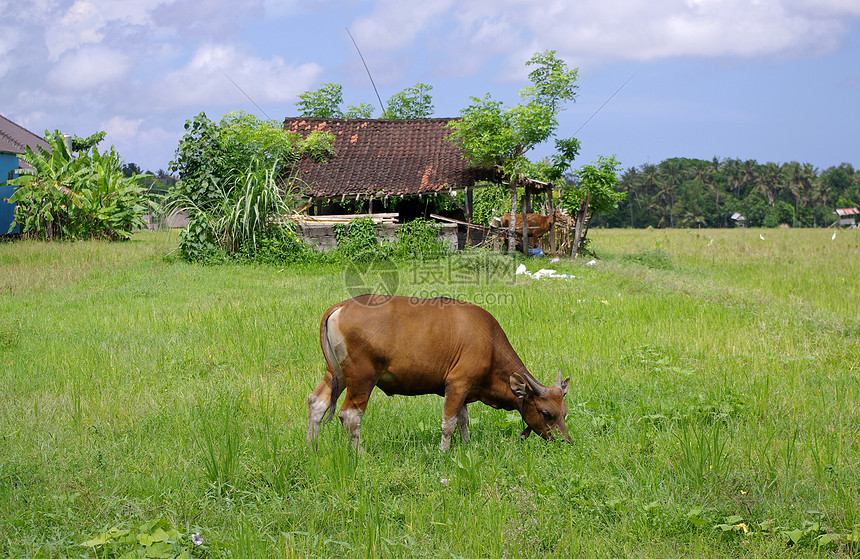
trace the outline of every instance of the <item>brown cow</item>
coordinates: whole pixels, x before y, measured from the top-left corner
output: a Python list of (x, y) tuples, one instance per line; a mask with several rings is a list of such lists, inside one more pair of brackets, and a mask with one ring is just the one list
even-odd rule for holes
[(560, 370), (554, 386), (544, 386), (531, 376), (513, 349), (501, 327), (491, 314), (476, 305), (447, 298), (425, 299), (376, 295), (363, 295), (331, 306), (323, 315), (320, 328), (320, 340), (326, 363), (325, 378), (308, 397), (308, 444), (316, 440), (322, 419), (328, 413), (331, 420), (340, 393), (346, 388), (346, 397), (339, 416), (356, 449), (361, 450), (360, 423), (372, 391), (377, 386), (388, 395), (436, 394), (444, 396), (441, 449), (448, 450), (455, 425), (459, 427), (462, 442), (469, 442), (467, 405), (477, 400), (498, 409), (519, 410), (527, 426), (521, 434), (525, 438), (533, 431), (548, 439), (558, 436), (570, 441), (564, 420), (568, 411), (564, 399), (570, 379), (563, 379)]
[[(536, 242), (546, 234), (550, 229), (563, 215), (557, 210), (552, 215), (546, 215), (531, 213), (527, 213), (527, 221), (529, 240), (529, 245), (533, 247), (536, 246)], [(510, 213), (507, 213), (500, 217), (500, 227), (506, 230), (510, 224)], [(517, 235), (522, 236), (522, 213), (516, 213), (516, 227)]]

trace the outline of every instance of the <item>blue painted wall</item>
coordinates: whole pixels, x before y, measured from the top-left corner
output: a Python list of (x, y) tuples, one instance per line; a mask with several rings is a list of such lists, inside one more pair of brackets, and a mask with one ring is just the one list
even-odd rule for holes
[[(14, 191), (14, 187), (10, 185), (6, 184), (10, 172), (18, 168), (18, 157), (14, 154), (4, 153), (0, 153), (0, 235), (4, 235), (9, 232), (9, 228), (14, 218), (14, 204), (7, 203), (4, 199), (10, 197)], [(16, 233), (20, 230), (17, 225), (11, 233)]]

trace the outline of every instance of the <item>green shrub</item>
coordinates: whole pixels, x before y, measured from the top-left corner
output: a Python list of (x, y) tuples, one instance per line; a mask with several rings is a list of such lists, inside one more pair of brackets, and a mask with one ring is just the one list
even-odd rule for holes
[(397, 230), (394, 246), (394, 255), (399, 258), (410, 259), (419, 259), (436, 258), (449, 252), (447, 244), (439, 238), (440, 227), (434, 222), (420, 218), (404, 224)]
[(392, 255), (392, 247), (390, 243), (380, 243), (377, 236), (376, 227), (371, 217), (363, 217), (352, 220), (348, 225), (336, 224), (334, 227), (337, 245), (331, 255), (336, 259), (340, 259), (351, 262), (365, 262), (377, 260), (388, 260)]
[(243, 243), (238, 252), (239, 257), (244, 260), (270, 264), (279, 264), (291, 262), (307, 261), (315, 257), (314, 251), (297, 235), (294, 224), (288, 223), (281, 227), (268, 229), (260, 234), (253, 243), (247, 238)]
[(9, 182), (18, 186), (8, 202), (16, 204), (14, 225), (20, 225), (23, 236), (44, 240), (102, 239), (117, 240), (129, 238), (133, 231), (145, 226), (143, 215), (155, 209), (155, 203), (148, 199), (136, 176), (125, 177), (121, 169), (120, 157), (114, 148), (101, 152), (92, 145), (84, 147), (73, 156), (59, 130), (52, 133), (46, 132), (45, 136), (51, 147), (49, 151), (39, 146), (37, 153), (29, 147), (21, 159), (30, 164), (31, 168), (17, 170), (19, 177)]
[(675, 265), (670, 255), (661, 247), (658, 246), (652, 249), (643, 249), (635, 253), (622, 256), (622, 261), (627, 262), (631, 262), (643, 265), (650, 268), (667, 270), (674, 269)]

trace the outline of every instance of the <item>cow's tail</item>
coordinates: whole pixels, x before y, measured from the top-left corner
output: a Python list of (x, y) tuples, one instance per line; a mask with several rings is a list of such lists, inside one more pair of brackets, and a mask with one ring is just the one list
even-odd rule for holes
[(329, 329), (329, 323), (333, 314), (340, 311), (341, 307), (337, 306), (328, 311), (321, 322), (321, 344), (327, 368), (331, 375), (332, 380), (329, 405), (323, 417), (322, 423), (327, 423), (333, 419), (336, 408), (337, 401), (341, 391), (341, 384), (345, 382), (341, 365), (336, 355), (332, 342)]

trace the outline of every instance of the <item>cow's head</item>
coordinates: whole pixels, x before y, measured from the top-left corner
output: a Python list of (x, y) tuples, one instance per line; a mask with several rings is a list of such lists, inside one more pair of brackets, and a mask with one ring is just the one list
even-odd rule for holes
[(570, 378), (562, 379), (562, 374), (560, 370), (556, 382), (551, 386), (544, 386), (533, 379), (528, 374), (522, 375), (514, 372), (510, 378), (510, 387), (515, 396), (520, 399), (522, 416), (527, 425), (526, 429), (522, 433), (523, 438), (528, 437), (533, 431), (546, 439), (562, 438), (571, 443), (571, 439), (567, 432), (565, 421), (567, 407), (564, 401), (564, 397), (568, 389)]

